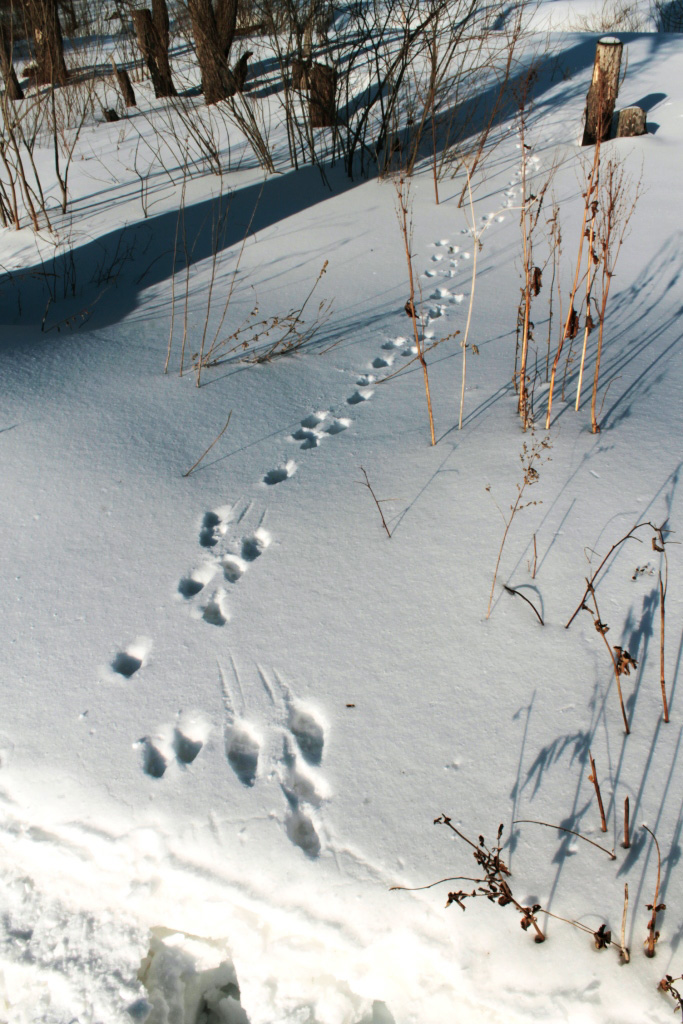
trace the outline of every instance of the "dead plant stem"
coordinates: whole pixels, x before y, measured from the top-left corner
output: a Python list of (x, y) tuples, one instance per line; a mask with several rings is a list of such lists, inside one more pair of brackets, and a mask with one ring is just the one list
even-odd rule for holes
[(601, 822), (601, 831), (605, 834), (608, 830), (602, 798), (594, 760), (590, 751), (589, 752), (590, 768), (589, 781), (593, 783), (598, 803)]
[(606, 637), (606, 628), (600, 617), (595, 591), (591, 583), (588, 588), (594, 604), (596, 619), (595, 621), (597, 630), (601, 636), (609, 653), (612, 662), (619, 700), (622, 717), (626, 734), (630, 735), (630, 729), (624, 703), (620, 679), (620, 670), (612, 648)]
[(654, 957), (656, 944), (659, 938), (659, 933), (656, 929), (657, 914), (666, 909), (665, 904), (658, 904), (661, 876), (661, 854), (659, 844), (655, 835), (644, 823), (641, 827), (650, 834), (655, 844), (658, 861), (656, 885), (653, 904), (647, 905), (647, 909), (651, 911), (651, 917), (647, 927), (648, 931), (648, 936), (645, 942), (645, 955), (650, 958)]
[(188, 477), (197, 467), (226, 431), (230, 422), (233, 410), (231, 410), (223, 428), (195, 463), (191, 466), (189, 470), (183, 473), (183, 477)]
[[(635, 531), (645, 526), (653, 527), (649, 521), (643, 521), (634, 526), (630, 531), (614, 544), (609, 550), (588, 582), (579, 604), (565, 626), (567, 630), (584, 605), (585, 600), (594, 584), (599, 574), (611, 555), (619, 546), (632, 537)], [(639, 540), (638, 537), (633, 539)]]
[(433, 447), (436, 443), (435, 432), (431, 399), (427, 364), (424, 357), (417, 324), (416, 296), (412, 263), (412, 256), (410, 250), (411, 232), (408, 222), (408, 211), (407, 200), (409, 185), (402, 177), (397, 180), (396, 186), (399, 216), (399, 222), (404, 244), (409, 280), (409, 310), (412, 322), (414, 337), (418, 355), (423, 371), (426, 399), (428, 411), (431, 441)]
[[(369, 481), (368, 475), (365, 469), (361, 466), (359, 467), (365, 478), (365, 480), (359, 482), (368, 489), (375, 503), (381, 518), (382, 525), (386, 532), (389, 539), (391, 539), (391, 532), (386, 522), (381, 506), (380, 500), (378, 500), (372, 487)], [(385, 500), (392, 500), (390, 499), (382, 499)]]

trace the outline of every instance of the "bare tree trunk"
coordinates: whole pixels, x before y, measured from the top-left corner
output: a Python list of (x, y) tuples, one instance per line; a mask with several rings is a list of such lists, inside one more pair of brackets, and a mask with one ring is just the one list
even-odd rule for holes
[(24, 95), (15, 72), (12, 59), (12, 39), (11, 34), (4, 25), (0, 24), (0, 66), (5, 86), (5, 95), (9, 100), (16, 101), (23, 99)]
[(170, 22), (166, 0), (152, 0), (152, 18), (157, 35), (166, 54), (168, 54), (170, 43)]
[(310, 115), (312, 128), (327, 127), (333, 127), (336, 123), (336, 111), (335, 98), (337, 74), (335, 68), (321, 64), (315, 63), (311, 66), (309, 74), (310, 94)]
[(202, 86), (206, 104), (210, 105), (235, 94), (234, 77), (230, 69), (220, 37), (215, 14), (210, 0), (188, 0), (188, 9), (191, 19), (196, 51), (202, 77)]
[(110, 58), (118, 84), (124, 100), (126, 107), (136, 106), (136, 99), (133, 87), (127, 71), (118, 67), (112, 54)]
[(227, 63), (228, 61), (236, 30), (238, 7), (238, 0), (215, 0), (215, 16), (218, 33), (219, 43)]
[(177, 95), (173, 82), (168, 57), (168, 50), (164, 47), (162, 38), (158, 33), (149, 8), (131, 12), (138, 43), (141, 53), (150, 73), (156, 97), (159, 98)]
[(582, 146), (593, 145), (598, 141), (603, 142), (609, 137), (611, 122), (618, 93), (620, 65), (623, 45), (616, 37), (605, 37), (597, 42), (592, 81), (587, 95), (586, 118)]
[(35, 45), (36, 84), (58, 86), (65, 85), (68, 79), (68, 73), (63, 56), (63, 41), (56, 0), (27, 0), (27, 8)]

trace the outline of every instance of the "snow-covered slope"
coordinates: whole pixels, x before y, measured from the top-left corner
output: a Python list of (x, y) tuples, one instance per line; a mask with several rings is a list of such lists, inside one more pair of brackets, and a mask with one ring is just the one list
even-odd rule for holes
[[(185, 280), (178, 276), (171, 371), (164, 376), (173, 298), (167, 260), (151, 265), (176, 230), (178, 194), (170, 191), (138, 229), (149, 240), (136, 274), (126, 269), (83, 323), (43, 332), (29, 280), (20, 316), (12, 283), (3, 283), (0, 517), (2, 521), (3, 720), (0, 724), (1, 1019), (14, 1022), (215, 1022), (358, 1024), (526, 1021), (634, 1022), (669, 1020), (674, 1002), (655, 989), (662, 975), (683, 973), (679, 685), (683, 596), (679, 547), (669, 544), (665, 661), (671, 722), (661, 721), (659, 557), (646, 528), (614, 553), (596, 591), (610, 638), (638, 662), (623, 684), (632, 734), (624, 735), (610, 656), (586, 612), (564, 628), (602, 556), (641, 520), (679, 530), (681, 448), (681, 179), (683, 44), (677, 35), (624, 36), (630, 61), (618, 104), (646, 106), (651, 134), (605, 144), (644, 186), (613, 280), (603, 356), (601, 434), (590, 434), (589, 388), (576, 414), (576, 358), (545, 433), (548, 270), (536, 314), (535, 432), (521, 433), (512, 383), (520, 264), (520, 145), (514, 132), (499, 145), (473, 184), (476, 224), (483, 227), (468, 358), (463, 430), (457, 429), (461, 376), (459, 338), (444, 342), (428, 358), (438, 444), (431, 448), (422, 378), (406, 313), (407, 273), (392, 181), (348, 182), (337, 168), (325, 183), (313, 169), (267, 179), (241, 259), (226, 333), (236, 329), (257, 301), (264, 317), (299, 308), (327, 259), (312, 305), (332, 298), (333, 312), (311, 347), (259, 365), (232, 359), (207, 371), (198, 390), (192, 374), (178, 375)], [(562, 277), (565, 303), (581, 228), (581, 118), (596, 37), (558, 33), (551, 38), (528, 128), (527, 172), (540, 183), (553, 160), (562, 228)], [(466, 328), (475, 240), (459, 200), (462, 180), (442, 182), (438, 207), (427, 170), (412, 182), (413, 252), (430, 339)], [(466, 880), (419, 891), (389, 891), (453, 876), (480, 877), (468, 845), (433, 820), (443, 813), (471, 840), (493, 842), (500, 822), (514, 898), (584, 925), (589, 934), (539, 913), (548, 941), (535, 945), (515, 909), (482, 899), (444, 909), (448, 890), (473, 888)], [(225, 181), (235, 191), (212, 301), (221, 310), (261, 179), (246, 169)], [(485, 614), (506, 514), (522, 482), (521, 447), (547, 438), (538, 477), (506, 538), (490, 619)], [(214, 262), (200, 244), (190, 280), (188, 356), (199, 348)], [(92, 214), (90, 236), (115, 234), (139, 200), (125, 196)], [(614, 947), (596, 953), (591, 933), (605, 922), (619, 940), (626, 882), (630, 891), (625, 936), (632, 962), (622, 965)], [(657, 956), (642, 953), (657, 877), (657, 852), (643, 822), (656, 834), (662, 852)], [(200, 233), (213, 181), (188, 184), (187, 216)], [(18, 267), (29, 265), (31, 243), (7, 229), (2, 236)], [(588, 754), (595, 758), (609, 830), (602, 834)], [(621, 849), (624, 797), (630, 797), (632, 846)], [(602, 851), (571, 835), (518, 818), (560, 824), (600, 844)], [(192, 474), (183, 476), (218, 434), (232, 410), (229, 427)], [(546, 622), (501, 588), (521, 587)], [(76, 311), (67, 301), (50, 312), (49, 326)], [(392, 532), (388, 539), (364, 471)]]

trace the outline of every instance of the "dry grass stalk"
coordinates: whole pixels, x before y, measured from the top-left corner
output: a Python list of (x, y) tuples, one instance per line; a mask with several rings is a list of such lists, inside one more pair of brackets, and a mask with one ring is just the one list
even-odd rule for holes
[(675, 1009), (680, 1009), (683, 1016), (683, 994), (675, 987), (673, 983), (679, 981), (683, 981), (683, 975), (676, 978), (668, 974), (660, 981), (658, 988), (662, 991), (671, 995), (676, 1001), (678, 1005)]
[(409, 298), (406, 304), (406, 311), (411, 317), (416, 348), (423, 371), (426, 399), (428, 411), (431, 440), (432, 447), (436, 444), (435, 432), (427, 366), (424, 355), (418, 329), (416, 303), (416, 295), (410, 247), (412, 238), (412, 223), (409, 223), (408, 210), (410, 183), (401, 175), (395, 182), (397, 197), (397, 212), (401, 233), (403, 238), (409, 279)]
[[(527, 445), (526, 440), (523, 444), (520, 459), (523, 469), (522, 483), (517, 484), (517, 496), (515, 502), (510, 507), (510, 514), (508, 519), (501, 511), (505, 525), (494, 572), (486, 617), (488, 619), (490, 615), (498, 572), (503, 550), (509, 530), (516, 514), (523, 509), (538, 503), (534, 501), (524, 502), (523, 499), (526, 488), (536, 483), (540, 477), (535, 464), (543, 462), (543, 452), (551, 447), (550, 439), (546, 436), (542, 441), (532, 439), (531, 445)], [(490, 493), (490, 485), (486, 487)]]
[[(467, 179), (466, 186), (468, 197), (470, 216), (468, 228), (473, 241), (472, 279), (465, 332), (464, 337), (460, 344), (462, 349), (462, 364), (460, 406), (458, 428), (462, 429), (466, 380), (466, 357), (472, 318), (473, 306), (477, 277), (478, 255), (482, 248), (482, 235), (493, 222), (493, 218), (489, 218), (482, 227), (478, 228), (475, 213), (472, 189), (472, 173), (463, 159), (462, 166), (464, 167)], [(471, 346), (474, 352), (478, 351), (475, 346)]]
[(372, 496), (381, 518), (382, 525), (387, 534), (388, 538), (391, 539), (392, 534), (386, 522), (381, 506), (383, 502), (395, 500), (396, 499), (378, 499), (369, 481), (368, 475), (365, 469), (361, 466), (359, 467), (365, 478), (366, 479), (363, 481), (356, 482), (367, 488)]
[(217, 214), (215, 212), (212, 228), (212, 256), (211, 271), (207, 299), (207, 304), (199, 352), (195, 361), (196, 373), (196, 386), (201, 387), (201, 371), (204, 364), (204, 353), (211, 308), (213, 292), (218, 264), (218, 255), (228, 210), (222, 210), (222, 193), (219, 198)]
[(538, 820), (530, 819), (516, 819), (512, 824), (529, 823), (555, 829), (562, 832), (573, 835), (587, 843), (606, 853), (612, 860), (616, 860), (616, 856), (614, 852), (609, 850), (578, 832), (563, 826), (553, 824)]
[(259, 192), (255, 205), (243, 236), (242, 242), (236, 263), (232, 273), (230, 285), (222, 313), (213, 339), (206, 356), (207, 363), (213, 359), (214, 351), (216, 347), (219, 343), (218, 339), (227, 315), (233, 294), (236, 280), (239, 270), (247, 240), (251, 233), (252, 224), (262, 196), (265, 185), (265, 180)]
[(598, 303), (599, 329), (591, 404), (591, 424), (593, 433), (599, 432), (596, 407), (606, 311), (610, 288), (616, 265), (633, 214), (641, 192), (641, 180), (633, 186), (632, 179), (626, 175), (622, 164), (615, 158), (610, 158), (602, 175), (599, 199), (599, 215), (596, 234), (601, 264), (598, 292)]
[(659, 845), (656, 836), (644, 823), (641, 827), (650, 834), (655, 844), (658, 858), (657, 877), (653, 904), (647, 905), (647, 909), (651, 912), (651, 917), (647, 925), (648, 935), (645, 941), (645, 955), (650, 958), (654, 957), (656, 944), (661, 934), (656, 929), (657, 914), (665, 910), (667, 906), (663, 903), (658, 903), (661, 877), (661, 855)]
[(624, 888), (624, 903), (622, 915), (621, 930), (621, 948), (620, 953), (625, 963), (630, 963), (630, 952), (625, 943), (626, 928), (626, 924), (629, 900), (628, 883), (625, 883)]
[(598, 576), (614, 551), (622, 544), (631, 538), (638, 540), (640, 538), (633, 538), (636, 531), (646, 526), (653, 527), (649, 521), (644, 521), (639, 523), (630, 530), (625, 535), (612, 545), (589, 580), (587, 580), (587, 585), (580, 602), (565, 626), (568, 629), (577, 615), (585, 607), (585, 600), (591, 589), (595, 584)]
[(546, 384), (549, 379), (550, 365), (550, 352), (552, 328), (554, 312), (553, 307), (555, 285), (557, 287), (560, 321), (562, 317), (562, 303), (561, 290), (558, 275), (562, 251), (562, 242), (561, 227), (559, 217), (559, 207), (555, 199), (553, 199), (552, 215), (547, 223), (550, 224), (550, 246), (552, 262), (552, 277), (548, 297), (548, 306), (549, 310), (545, 378)]
[(584, 206), (574, 279), (569, 301), (568, 311), (562, 334), (559, 341), (551, 373), (545, 429), (549, 429), (556, 375), (564, 342), (567, 338), (575, 336), (578, 328), (578, 320), (575, 308), (576, 295), (580, 286), (581, 270), (583, 259), (583, 250), (588, 217), (597, 187), (597, 180), (599, 171), (601, 147), (599, 141), (595, 146), (593, 162), (590, 170), (586, 175), (584, 196)]
[(587, 592), (592, 596), (595, 612), (593, 617), (593, 613), (587, 605), (582, 605), (583, 609), (589, 612), (593, 618), (596, 631), (600, 634), (610, 655), (613, 667), (622, 717), (626, 734), (630, 734), (630, 729), (626, 713), (620, 679), (621, 675), (630, 675), (630, 667), (637, 668), (637, 664), (628, 652), (617, 646), (612, 648), (606, 638), (606, 634), (609, 630), (609, 626), (601, 620), (594, 588), (589, 582)]
[(306, 323), (302, 316), (318, 284), (328, 269), (326, 260), (300, 308), (290, 310), (285, 314), (276, 314), (256, 321), (259, 311), (258, 301), (240, 326), (229, 335), (217, 341), (204, 355), (203, 364), (205, 368), (218, 366), (238, 352), (242, 352), (241, 361), (251, 364), (260, 364), (270, 362), (276, 357), (290, 355), (307, 345), (326, 323), (331, 314), (332, 300), (323, 300), (319, 304), (312, 320)]
[(535, 236), (545, 196), (554, 175), (555, 167), (551, 167), (543, 184), (532, 193), (529, 186), (527, 162), (527, 151), (531, 149), (527, 142), (526, 130), (532, 86), (536, 78), (536, 71), (532, 68), (523, 80), (517, 95), (518, 111), (517, 116), (521, 155), (521, 180), (523, 201), (520, 212), (520, 226), (522, 239), (523, 283), (521, 304), (518, 315), (518, 331), (521, 326), (521, 346), (519, 368), (518, 409), (524, 431), (529, 426), (532, 417), (527, 372), (529, 352), (529, 344), (533, 339), (533, 324), (531, 320), (531, 310), (533, 298), (539, 295), (541, 289), (543, 268), (536, 266), (533, 253)]
[(184, 172), (183, 183), (177, 217), (174, 241), (173, 256), (171, 279), (171, 316), (167, 354), (163, 373), (167, 374), (170, 360), (173, 338), (175, 318), (175, 272), (177, 257), (178, 243), (178, 239), (181, 217), (181, 211), (184, 211), (186, 187), (186, 175)]
[(472, 276), (470, 296), (465, 334), (461, 343), (462, 351), (462, 374), (459, 419), (459, 429), (462, 429), (466, 379), (466, 356), (476, 283), (478, 253), (481, 247), (480, 237), (477, 231), (471, 184), (471, 174), (468, 167), (464, 164), (467, 177), (467, 187), (471, 220), (470, 228), (474, 244), (473, 251)]
[(663, 555), (664, 567), (664, 577), (660, 568), (658, 576), (660, 603), (660, 683), (663, 707), (663, 717), (665, 723), (669, 723), (669, 711), (666, 691), (664, 650), (665, 640), (665, 602), (668, 585), (668, 561), (663, 534), (666, 522), (660, 527), (653, 527), (655, 534), (652, 539), (652, 549)]
[(189, 470), (183, 473), (183, 477), (188, 477), (197, 467), (226, 431), (230, 422), (233, 410), (231, 410), (224, 426), (219, 433), (204, 452), (190, 468)]
[(594, 326), (590, 312), (592, 288), (594, 279), (593, 274), (593, 267), (599, 265), (599, 259), (595, 251), (595, 239), (596, 221), (598, 210), (598, 200), (592, 200), (590, 210), (590, 225), (588, 231), (588, 263), (586, 274), (585, 315), (584, 336), (579, 371), (575, 409), (578, 413), (579, 408), (587, 347), (588, 337)]
[[(419, 361), (419, 357), (416, 355), (411, 358), (406, 360), (399, 369), (382, 377), (375, 382), (378, 385), (384, 384), (390, 381), (408, 371), (412, 364)], [(435, 340), (431, 340), (427, 346), (423, 345), (422, 351), (425, 356), (444, 343), (451, 340), (460, 334), (460, 330), (456, 330), (441, 338)], [(340, 343), (337, 341), (327, 348), (320, 351), (319, 354), (323, 354)]]
[(590, 769), (591, 769), (588, 779), (594, 786), (600, 814), (601, 824), (601, 831), (605, 834), (608, 830), (602, 798), (594, 760), (589, 750)]
[(478, 845), (470, 840), (454, 826), (448, 816), (443, 814), (435, 819), (435, 824), (444, 824), (473, 848), (475, 861), (484, 873), (484, 877), (473, 880), (482, 884), (470, 892), (460, 891), (448, 893), (446, 907), (454, 903), (466, 910), (464, 900), (483, 896), (502, 907), (512, 904), (521, 916), (520, 925), (525, 932), (533, 928), (535, 943), (545, 942), (545, 936), (538, 923), (536, 915), (542, 909), (540, 905), (524, 906), (515, 898), (507, 880), (512, 874), (501, 858), (501, 840), (503, 825), (499, 826), (497, 834), (497, 844), (490, 849), (486, 846), (484, 837), (480, 835)]
[(504, 583), (504, 589), (513, 596), (520, 596), (533, 610), (542, 626), (544, 625), (544, 621), (540, 613), (531, 600), (525, 596), (522, 592)]
[(630, 843), (630, 803), (628, 795), (624, 801), (624, 837), (622, 845), (623, 849), (629, 849), (631, 844)]

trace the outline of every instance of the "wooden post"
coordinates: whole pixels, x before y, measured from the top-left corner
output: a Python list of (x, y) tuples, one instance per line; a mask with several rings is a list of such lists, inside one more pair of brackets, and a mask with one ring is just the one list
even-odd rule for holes
[(582, 146), (592, 145), (606, 140), (609, 136), (611, 123), (619, 87), (619, 75), (623, 45), (616, 37), (604, 37), (597, 42), (592, 81), (587, 95), (586, 118)]
[(124, 100), (126, 107), (136, 106), (136, 97), (127, 71), (118, 67), (112, 53), (110, 58), (118, 84)]
[(176, 96), (176, 92), (172, 79), (168, 56), (168, 52), (164, 47), (162, 39), (159, 35), (154, 24), (151, 11), (147, 8), (132, 11), (131, 15), (141, 53), (150, 73), (156, 97)]
[(616, 138), (639, 136), (647, 134), (646, 115), (645, 111), (641, 107), (633, 106), (622, 109), (618, 113)]
[(336, 123), (336, 107), (335, 100), (337, 73), (335, 68), (317, 63), (312, 63), (309, 74), (311, 127), (315, 128), (326, 127), (333, 127)]

